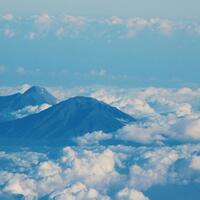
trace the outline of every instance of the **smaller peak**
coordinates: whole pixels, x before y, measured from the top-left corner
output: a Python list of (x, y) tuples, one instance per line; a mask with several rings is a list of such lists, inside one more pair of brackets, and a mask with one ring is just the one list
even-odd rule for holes
[[(52, 105), (56, 104), (57, 100), (49, 91), (48, 93), (48, 90), (42, 87), (38, 86), (33, 86), (25, 92), (22, 96), (23, 100), (24, 100), (28, 101), (30, 105), (36, 105), (40, 104), (47, 103), (51, 105)], [(34, 103), (30, 103), (30, 101), (34, 101)]]

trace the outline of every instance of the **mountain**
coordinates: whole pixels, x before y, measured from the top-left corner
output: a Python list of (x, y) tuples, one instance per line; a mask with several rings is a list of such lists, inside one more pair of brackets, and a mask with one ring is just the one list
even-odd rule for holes
[(28, 106), (35, 106), (45, 104), (53, 105), (56, 104), (57, 100), (54, 96), (53, 96), (44, 88), (36, 86), (34, 86), (32, 87), (22, 94), (21, 93), (17, 93), (12, 95), (6, 96), (0, 96), (0, 121), (7, 121), (13, 119), (14, 119), (14, 116), (12, 114), (13, 112), (24, 108)]
[(52, 105), (56, 104), (57, 100), (57, 99), (48, 92), (45, 88), (36, 86), (34, 86), (32, 87), (24, 93), (21, 96), (18, 100), (17, 104), (13, 107), (16, 109), (20, 109), (25, 107), (29, 105), (36, 106), (34, 105), (48, 104)]
[(137, 121), (127, 114), (105, 103), (89, 97), (74, 97), (55, 105), (37, 114), (31, 115), (27, 117), (9, 122), (5, 122), (0, 124), (0, 139), (7, 138), (19, 139), (34, 142), (40, 142), (45, 141), (52, 142), (59, 141), (61, 142), (73, 137), (80, 136), (86, 133), (101, 130), (107, 133), (109, 132), (113, 132), (131, 122)]

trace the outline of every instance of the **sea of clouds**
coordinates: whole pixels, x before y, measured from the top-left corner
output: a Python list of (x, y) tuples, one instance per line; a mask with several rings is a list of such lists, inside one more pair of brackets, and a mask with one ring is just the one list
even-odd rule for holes
[(59, 151), (57, 155), (53, 157), (47, 153), (40, 153), (28, 151), (10, 152), (0, 151), (0, 158), (1, 168), (0, 175), (0, 198), (2, 199), (10, 197), (10, 199), (20, 198), (30, 200), (41, 199), (68, 200), (102, 199), (135, 200), (146, 200), (150, 199), (144, 193), (150, 188), (155, 185), (179, 184), (188, 185), (194, 183), (200, 184), (200, 145), (188, 145), (190, 144), (173, 147), (164, 146), (160, 147), (136, 147), (120, 145), (114, 146), (103, 146), (97, 145), (73, 147), (66, 147)]
[[(64, 88), (48, 88), (60, 101), (76, 95), (81, 95), (90, 96), (96, 98), (112, 105), (128, 113), (137, 119), (137, 123), (128, 125), (114, 133), (107, 134), (101, 131), (92, 133), (88, 133), (81, 137), (73, 138), (77, 145), (73, 146), (69, 146), (59, 149), (52, 149), (46, 148), (40, 149), (6, 149), (0, 148), (0, 199), (16, 199), (35, 200), (39, 199), (43, 200), (47, 199), (58, 200), (109, 200), (113, 199), (120, 200), (161, 200), (159, 199), (153, 199), (148, 195), (148, 191), (155, 186), (180, 185), (189, 186), (193, 184), (200, 185), (200, 89), (181, 88), (177, 89), (156, 88), (125, 89), (121, 88), (94, 86), (96, 87)], [(18, 91), (23, 92), (27, 85), (20, 88), (0, 88), (0, 95), (12, 93)], [(106, 141), (121, 141), (120, 143), (112, 144)], [(34, 114), (34, 109), (25, 108), (23, 115), (28, 109)], [(197, 198), (193, 196), (189, 200)], [(40, 112), (37, 108), (35, 112)]]

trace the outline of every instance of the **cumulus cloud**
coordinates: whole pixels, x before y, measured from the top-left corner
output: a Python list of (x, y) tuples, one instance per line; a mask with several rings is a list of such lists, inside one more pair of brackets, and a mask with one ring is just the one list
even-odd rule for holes
[[(156, 117), (160, 114), (166, 120), (169, 114), (173, 115), (176, 117), (198, 117), (199, 107), (200, 93), (199, 89), (184, 88), (178, 89), (155, 88), (135, 89), (137, 88), (124, 89), (126, 88), (95, 86), (97, 87), (91, 87), (67, 88), (68, 89), (60, 88), (53, 88), (52, 90), (55, 94), (60, 95), (61, 100), (71, 96), (80, 95), (84, 95), (93, 97), (103, 101), (116, 107), (134, 116), (140, 116)], [(93, 71), (92, 74), (100, 74), (95, 71)], [(100, 75), (105, 74), (101, 72)]]
[(122, 140), (135, 142), (143, 144), (146, 144), (154, 142), (155, 143), (159, 143), (165, 140), (165, 139), (162, 135), (162, 131), (164, 131), (165, 130), (160, 127), (155, 125), (151, 127), (144, 127), (136, 125), (128, 125), (119, 130), (117, 136), (116, 134), (116, 138), (118, 138)]
[(178, 106), (177, 107), (176, 113), (178, 117), (182, 117), (186, 116), (191, 115), (193, 111), (192, 110), (192, 106), (188, 103), (184, 103), (182, 104), (181, 104)]
[(192, 165), (190, 165), (192, 169), (196, 170), (200, 170), (200, 156), (194, 156), (192, 159), (191, 164)]
[(111, 134), (105, 133), (101, 131), (96, 131), (98, 132), (86, 133), (84, 136), (75, 138), (74, 140), (80, 145), (90, 145), (99, 144), (99, 142), (111, 139), (114, 136)]
[(53, 176), (57, 174), (61, 173), (61, 168), (56, 164), (51, 161), (48, 161), (44, 162), (39, 165), (38, 174), (40, 177), (44, 177)]
[(98, 186), (110, 184), (117, 179), (119, 175), (115, 169), (115, 160), (114, 155), (112, 151), (108, 149), (104, 151), (101, 153), (95, 153), (88, 151), (84, 150), (82, 155), (80, 154), (76, 156), (75, 157), (76, 153), (71, 150), (73, 149), (68, 148), (64, 149), (64, 156), (62, 157), (62, 161), (67, 164), (69, 165), (70, 164), (73, 170), (69, 170), (68, 173), (74, 176), (73, 178), (78, 177), (81, 179), (83, 178), (85, 182), (86, 183), (90, 186)]
[(175, 135), (178, 139), (184, 140), (199, 141), (200, 139), (200, 119), (184, 119), (180, 120), (175, 124), (171, 127), (171, 131), (173, 131)]
[(149, 200), (149, 198), (144, 196), (145, 195), (141, 192), (134, 189), (124, 188), (124, 189), (120, 191), (117, 195), (117, 199), (122, 200)]
[(3, 191), (5, 192), (9, 192), (15, 194), (20, 194), (24, 196), (28, 199), (35, 199), (33, 198), (37, 197), (36, 190), (36, 184), (34, 180), (29, 178), (26, 175), (22, 174), (14, 174), (13, 176), (8, 182), (6, 186)]
[(102, 195), (96, 190), (92, 188), (87, 188), (87, 186), (79, 182), (67, 188), (60, 192), (57, 192), (50, 195), (50, 199), (59, 200), (68, 200), (66, 199), (75, 200), (86, 200), (84, 199), (93, 200), (91, 199), (100, 200), (109, 200), (111, 199), (107, 196)]
[(152, 109), (145, 100), (138, 98), (136, 98), (136, 93), (134, 98), (132, 95), (135, 93), (132, 94), (126, 94), (129, 93), (128, 91), (120, 89), (121, 88), (107, 89), (103, 88), (101, 89), (96, 89), (93, 93), (92, 91), (90, 95), (93, 97), (103, 101), (116, 107), (132, 115), (146, 115), (154, 113), (153, 107)]
[[(139, 121), (134, 124), (130, 124), (119, 130), (116, 133), (108, 134), (101, 131), (91, 133), (87, 133), (81, 137), (74, 138), (77, 144), (60, 149), (52, 148), (42, 149), (42, 153), (32, 152), (24, 148), (18, 152), (0, 152), (0, 193), (13, 194), (19, 194), (23, 195), (25, 199), (40, 199), (44, 197), (51, 199), (56, 199), (60, 200), (69, 198), (74, 199), (103, 199), (107, 200), (114, 199), (118, 199), (149, 200), (148, 195), (145, 197), (145, 191), (150, 190), (154, 186), (162, 185), (164, 187), (170, 184), (188, 185), (200, 182), (200, 161), (199, 128), (200, 124), (199, 119), (199, 111), (200, 89), (183, 88), (179, 89), (152, 88), (138, 89), (130, 89), (102, 87), (87, 87), (83, 88), (64, 89), (56, 88), (50, 88), (53, 93), (58, 95), (62, 99), (77, 95), (84, 95), (91, 96), (117, 107), (130, 114), (138, 117)], [(124, 142), (111, 145), (103, 141), (116, 139), (124, 141), (129, 141), (128, 145)], [(41, 110), (39, 107), (27, 107), (24, 112)], [(0, 93), (10, 92), (12, 88), (1, 88)], [(25, 85), (23, 91), (30, 86)], [(18, 114), (23, 115), (22, 109)], [(174, 140), (179, 141), (178, 146)], [(14, 90), (19, 91), (19, 86)], [(135, 145), (136, 142), (141, 145)]]
[(172, 175), (172, 179), (174, 175), (174, 174), (169, 172), (169, 168), (178, 160), (179, 156), (176, 150), (168, 148), (160, 148), (156, 149), (158, 150), (148, 151), (143, 154), (144, 159), (147, 159), (147, 163), (146, 163), (142, 166), (135, 164), (131, 166), (130, 171), (130, 175), (131, 179), (130, 180), (130, 184), (131, 186), (141, 190), (145, 190), (149, 188), (153, 185), (161, 184), (165, 184)]
[[(24, 195), (25, 199), (39, 199), (43, 197), (48, 197), (48, 199), (56, 199), (60, 200), (65, 199), (103, 199), (107, 200), (114, 199), (149, 200), (142, 192), (155, 185), (175, 183), (178, 184), (188, 184), (194, 182), (198, 176), (194, 177), (194, 172), (199, 172), (199, 156), (194, 155), (200, 152), (200, 145), (183, 145), (175, 147), (135, 147), (118, 145), (106, 147), (95, 144), (94, 147), (66, 147), (61, 151), (55, 152), (55, 149), (51, 150), (57, 155), (54, 159), (47, 158), (49, 153), (24, 152), (12, 153), (0, 152), (0, 162), (6, 160), (7, 165), (0, 166), (0, 180), (1, 192)], [(179, 160), (184, 161), (181, 166), (177, 165)]]

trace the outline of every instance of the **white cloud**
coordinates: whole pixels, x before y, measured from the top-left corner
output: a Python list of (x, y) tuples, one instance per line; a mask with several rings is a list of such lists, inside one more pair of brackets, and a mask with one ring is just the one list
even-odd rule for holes
[(97, 132), (88, 133), (81, 137), (79, 137), (75, 138), (75, 141), (80, 145), (90, 145), (99, 144), (99, 142), (111, 139), (113, 137), (112, 134), (105, 133), (101, 131), (97, 131)]
[(195, 30), (198, 35), (200, 35), (200, 27), (197, 27), (196, 30)]
[(60, 192), (56, 192), (50, 195), (50, 199), (59, 200), (86, 200), (84, 199), (90, 200), (94, 200), (92, 199), (99, 200), (109, 200), (111, 199), (107, 196), (102, 196), (104, 195), (99, 194), (99, 192), (92, 188), (87, 188), (87, 186), (79, 182), (67, 188)]
[(14, 18), (13, 14), (9, 13), (7, 14), (6, 14), (3, 16), (1, 17), (6, 21), (12, 21)]
[(192, 159), (191, 165), (190, 165), (192, 169), (196, 170), (200, 170), (200, 156), (194, 156)]
[[(166, 35), (170, 35), (176, 31), (195, 33), (199, 35), (200, 31), (200, 26), (198, 22), (177, 21), (173, 21), (168, 19), (156, 18), (143, 18), (139, 17), (129, 18), (124, 18), (117, 16), (113, 16), (109, 18), (97, 19), (99, 18), (92, 18), (76, 15), (52, 16), (48, 13), (44, 13), (40, 15), (35, 15), (31, 17), (38, 30), (34, 31), (30, 28), (27, 35), (27, 32), (19, 32), (24, 36), (30, 39), (34, 39), (36, 35), (39, 36), (45, 36), (54, 33), (54, 37), (63, 38), (64, 35), (72, 37), (83, 37), (87, 38), (94, 37), (105, 37), (109, 42), (111, 37), (115, 36), (119, 38), (130, 38), (134, 37), (139, 33), (143, 31), (150, 32), (157, 32)], [(28, 19), (24, 17), (15, 17), (10, 13), (0, 17), (5, 21), (9, 22), (15, 22), (14, 18), (15, 19), (20, 19), (18, 22), (20, 26), (22, 23)], [(92, 27), (98, 27), (96, 30)]]
[(165, 129), (161, 129), (163, 128), (155, 125), (151, 127), (143, 127), (136, 125), (128, 125), (117, 131), (117, 133), (116, 137), (122, 140), (136, 142), (144, 144), (153, 143), (151, 142), (157, 143), (161, 142), (166, 139), (161, 135), (163, 130)]
[(148, 21), (144, 19), (138, 18), (131, 18), (133, 19), (128, 19), (127, 22), (126, 21), (128, 27), (131, 28), (135, 27), (142, 28), (143, 28), (148, 25)]
[(71, 179), (79, 180), (84, 181), (84, 182), (88, 187), (92, 187), (101, 189), (105, 190), (108, 185), (118, 181), (120, 176), (115, 169), (115, 156), (113, 152), (109, 149), (107, 149), (102, 152), (98, 152), (96, 153), (91, 151), (85, 150), (83, 152), (79, 152), (78, 154), (72, 149), (68, 147), (64, 149), (64, 154), (62, 158), (61, 159), (63, 164), (66, 164), (67, 166), (71, 166), (71, 169), (67, 169), (65, 170), (65, 174), (67, 175), (66, 179), (70, 180)]
[(123, 19), (120, 18), (116, 16), (112, 16), (114, 17), (111, 17), (108, 21), (109, 24), (114, 25), (119, 25), (123, 24)]
[(95, 76), (103, 77), (107, 74), (106, 70), (102, 69), (98, 70), (94, 70), (94, 69), (90, 71), (90, 75)]
[(182, 103), (184, 104), (179, 104), (179, 106), (177, 106), (177, 108), (176, 113), (178, 117), (183, 117), (189, 115), (193, 114), (192, 113), (192, 106), (188, 103)]
[(46, 13), (44, 14), (43, 14), (39, 16), (37, 16), (35, 20), (35, 24), (43, 26), (48, 26), (49, 27), (51, 25), (52, 21), (52, 19), (50, 15)]
[[(176, 184), (187, 184), (192, 183), (198, 179), (199, 163), (199, 156), (195, 156), (200, 152), (200, 145), (182, 145), (174, 147), (147, 147), (143, 146), (138, 148), (129, 146), (117, 145), (106, 147), (94, 144), (96, 146), (84, 147), (65, 147), (62, 153), (53, 149), (53, 154), (57, 156), (52, 160), (47, 157), (50, 149), (44, 154), (22, 151), (23, 152), (10, 153), (0, 152), (0, 161), (4, 160), (6, 165), (0, 167), (0, 192), (7, 192), (13, 194), (21, 194), (25, 196), (25, 199), (39, 199), (45, 196), (51, 199), (55, 199), (59, 200), (66, 199), (95, 199), (99, 200), (103, 199), (107, 200), (114, 199), (149, 200), (144, 196), (143, 192), (155, 185), (166, 185), (171, 183)], [(180, 165), (178, 162), (184, 160)]]
[(5, 36), (8, 38), (11, 38), (15, 36), (15, 32), (10, 28), (5, 28), (3, 31)]
[(187, 87), (182, 87), (184, 88), (180, 88), (177, 92), (178, 94), (185, 95), (189, 95), (194, 92), (193, 91), (192, 89)]
[(117, 195), (117, 199), (122, 200), (149, 200), (149, 198), (145, 197), (143, 193), (134, 189), (124, 188), (123, 190), (119, 191), (119, 193)]
[(157, 31), (159, 31), (166, 34), (171, 34), (173, 30), (173, 26), (172, 22), (166, 19), (154, 18), (147, 19), (143, 19), (138, 17), (135, 18), (123, 19), (115, 16), (108, 20), (108, 24), (113, 25), (122, 25), (126, 27), (127, 29), (127, 35), (128, 37), (132, 37), (136, 35), (139, 32), (147, 28), (150, 30)]
[(16, 71), (17, 74), (20, 75), (25, 75), (26, 73), (26, 71), (24, 67), (18, 67)]
[[(170, 184), (186, 184), (198, 183), (200, 179), (200, 161), (199, 157), (200, 153), (199, 136), (199, 111), (200, 89), (183, 88), (179, 89), (150, 88), (142, 89), (129, 89), (109, 87), (80, 87), (70, 89), (50, 88), (50, 91), (52, 91), (63, 99), (80, 94), (95, 97), (117, 107), (134, 115), (138, 114), (139, 123), (131, 124), (112, 134), (106, 134), (100, 131), (87, 134), (74, 140), (80, 145), (64, 148), (60, 155), (60, 150), (53, 149), (53, 158), (47, 158), (51, 154), (49, 148), (45, 153), (41, 154), (25, 151), (12, 153), (0, 152), (0, 163), (3, 159), (5, 165), (0, 166), (0, 192), (3, 191), (14, 194), (22, 194), (29, 198), (40, 198), (45, 196), (52, 199), (65, 199), (69, 197), (76, 199), (117, 199), (121, 200), (126, 199), (149, 199), (144, 196), (145, 191), (149, 189), (153, 186), (160, 185), (164, 186)], [(140, 147), (122, 144), (104, 145), (100, 141), (118, 137), (124, 140), (131, 141), (140, 143)], [(13, 91), (19, 91), (19, 87), (14, 88), (0, 88), (0, 93), (3, 94)], [(168, 142), (176, 140), (185, 144), (179, 145), (168, 145)], [(23, 92), (30, 86), (25, 84)]]
[(30, 199), (35, 199), (33, 198), (37, 197), (36, 190), (36, 184), (34, 180), (29, 178), (28, 176), (19, 174), (15, 174), (8, 182), (6, 186), (3, 191), (6, 192), (10, 192), (14, 194), (21, 194), (29, 198)]
[(145, 28), (149, 28), (156, 31), (157, 30), (162, 32), (166, 34), (170, 34), (172, 32), (173, 28), (172, 23), (168, 20), (156, 18), (149, 19), (147, 20), (139, 18), (135, 18), (127, 20), (127, 25), (129, 28), (133, 28), (137, 30), (137, 31), (141, 30)]
[(137, 111), (141, 112), (142, 113), (151, 114), (155, 113), (155, 112), (146, 101), (139, 99), (134, 99), (132, 103), (133, 103), (133, 105)]
[(58, 28), (56, 31), (56, 35), (58, 38), (62, 38), (65, 34), (65, 29), (62, 27)]
[(150, 26), (157, 26), (159, 30), (163, 32), (164, 33), (169, 34), (173, 31), (173, 27), (172, 23), (168, 20), (164, 19), (155, 18), (151, 19), (149, 21)]
[(23, 85), (19, 87), (19, 89), (20, 93), (24, 93), (26, 91), (31, 88), (31, 85), (27, 84), (23, 84)]
[(28, 106), (27, 106), (23, 108), (12, 113), (13, 116), (18, 119), (18, 118), (22, 118), (29, 115), (33, 114), (38, 113), (49, 108), (50, 107), (52, 106), (48, 104), (41, 104), (43, 105), (30, 106), (32, 105)]
[(44, 162), (39, 165), (38, 174), (40, 177), (44, 177), (53, 176), (57, 174), (61, 173), (61, 168), (56, 164), (51, 161), (48, 161)]
[[(48, 14), (46, 13), (35, 17), (35, 21), (34, 22), (37, 27), (38, 27), (38, 32), (36, 33), (43, 36), (47, 35), (51, 27), (52, 21), (53, 19), (51, 18), (53, 17)], [(32, 32), (30, 36), (29, 34), (29, 39), (31, 35), (32, 38), (35, 38), (36, 35), (34, 31), (34, 35)]]
[(82, 16), (78, 16), (66, 15), (63, 19), (65, 23), (70, 23), (80, 27), (84, 26), (86, 22), (86, 18)]
[(174, 177), (173, 176), (174, 174), (169, 172), (169, 168), (178, 160), (179, 156), (176, 150), (175, 150), (168, 148), (159, 148), (152, 151), (148, 151), (144, 152), (141, 156), (143, 156), (143, 159), (147, 159), (143, 167), (137, 164), (132, 165), (130, 169), (130, 182), (129, 184), (133, 187), (141, 190), (145, 190), (149, 188), (153, 185), (162, 184), (166, 183), (170, 176)]
[(181, 120), (180, 120), (175, 124), (172, 126), (171, 131), (174, 132), (174, 136), (181, 140), (199, 141), (200, 141), (200, 119), (183, 119)]
[(6, 67), (4, 65), (0, 65), (0, 75), (4, 73), (6, 71)]
[(27, 38), (30, 40), (34, 40), (37, 34), (34, 32), (29, 32)]

